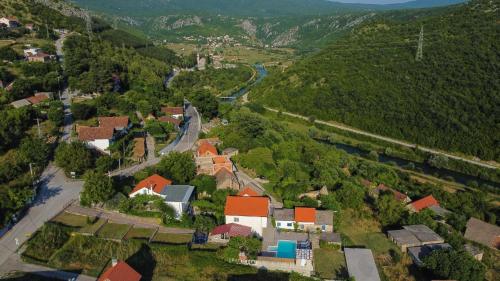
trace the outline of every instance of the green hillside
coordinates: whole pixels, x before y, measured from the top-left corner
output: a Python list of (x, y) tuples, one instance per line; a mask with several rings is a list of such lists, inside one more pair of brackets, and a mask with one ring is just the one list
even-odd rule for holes
[[(252, 98), (270, 106), (326, 120), (334, 120), (377, 133), (451, 151), (461, 152), (487, 159), (500, 160), (500, 81), (497, 76), (500, 71), (499, 11), (498, 2), (482, 1), (474, 1), (463, 5), (432, 10), (393, 12), (381, 15), (355, 28), (350, 35), (322, 51), (296, 64), (285, 71), (271, 75), (253, 92)], [(424, 26), (423, 60), (415, 60), (420, 26)]]

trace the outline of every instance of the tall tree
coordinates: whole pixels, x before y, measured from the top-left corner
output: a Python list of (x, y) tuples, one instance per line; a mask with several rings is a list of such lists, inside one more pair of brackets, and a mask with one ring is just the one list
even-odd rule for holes
[(161, 160), (157, 167), (159, 173), (163, 176), (172, 180), (177, 183), (188, 183), (195, 177), (196, 173), (196, 165), (191, 154), (188, 152), (182, 153), (173, 151)]
[(85, 182), (82, 191), (80, 195), (80, 203), (84, 206), (89, 206), (93, 204), (98, 203), (104, 202), (110, 199), (114, 193), (112, 181), (110, 178), (101, 173), (93, 171), (90, 171), (85, 174), (84, 178)]

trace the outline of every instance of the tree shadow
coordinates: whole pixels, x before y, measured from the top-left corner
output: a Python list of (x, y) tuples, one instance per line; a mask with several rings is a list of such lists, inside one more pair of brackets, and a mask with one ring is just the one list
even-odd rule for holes
[(270, 280), (277, 281), (289, 281), (290, 279), (290, 274), (289, 274), (285, 272), (272, 272), (265, 269), (259, 269), (257, 273), (253, 274), (251, 274), (229, 275), (227, 279), (229, 281), (266, 281)]
[(142, 275), (142, 280), (152, 280), (155, 267), (156, 267), (156, 262), (150, 247), (146, 244), (142, 244), (140, 249), (134, 254), (127, 259), (126, 262), (129, 265)]

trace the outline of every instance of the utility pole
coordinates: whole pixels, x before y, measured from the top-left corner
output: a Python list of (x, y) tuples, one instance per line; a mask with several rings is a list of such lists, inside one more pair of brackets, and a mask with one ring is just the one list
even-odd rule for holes
[(40, 127), (39, 118), (36, 118), (37, 122), (38, 133), (38, 137), (41, 138), (41, 132)]
[(422, 24), (420, 31), (418, 43), (418, 46), (416, 56), (416, 61), (419, 61), (423, 59), (423, 49), (424, 33), (423, 26)]
[(89, 11), (85, 11), (85, 13), (86, 27), (89, 38), (89, 40), (92, 40), (92, 22), (91, 17)]
[(32, 164), (34, 163), (29, 163), (30, 173), (31, 177), (33, 177), (33, 171)]

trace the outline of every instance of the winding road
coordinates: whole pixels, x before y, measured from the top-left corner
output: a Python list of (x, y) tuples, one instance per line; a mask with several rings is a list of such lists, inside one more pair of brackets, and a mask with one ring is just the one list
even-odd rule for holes
[[(0, 279), (6, 274), (14, 270), (26, 272), (33, 272), (52, 277), (56, 276), (63, 279), (77, 278), (73, 280), (96, 280), (86, 276), (28, 264), (21, 261), (18, 250), (36, 230), (79, 197), (84, 182), (80, 180), (72, 180), (66, 177), (62, 169), (57, 167), (51, 162), (42, 174), (40, 179), (41, 183), (35, 199), (24, 217), (13, 226), (5, 235), (0, 238)], [(197, 140), (201, 126), (201, 119), (195, 107), (187, 103), (186, 114), (186, 124), (180, 136), (177, 140), (162, 151), (161, 155), (165, 155), (172, 151), (184, 152), (190, 150)], [(61, 141), (71, 142), (71, 130), (73, 122), (70, 109), (72, 91), (65, 89), (61, 98), (64, 104), (65, 114), (63, 132)], [(113, 175), (121, 175), (128, 176), (149, 166), (155, 165), (161, 160), (158, 156), (140, 164), (114, 172)], [(64, 33), (56, 43), (57, 54), (62, 58), (62, 46), (65, 34)]]

